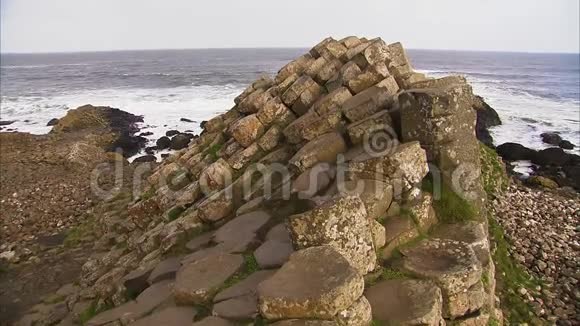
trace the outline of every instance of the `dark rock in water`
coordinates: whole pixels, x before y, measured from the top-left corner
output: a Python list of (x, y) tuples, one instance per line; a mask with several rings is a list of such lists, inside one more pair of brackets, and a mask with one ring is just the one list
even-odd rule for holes
[(552, 132), (548, 132), (550, 133), (543, 133), (540, 135), (542, 139), (543, 142), (552, 145), (556, 145), (557, 147), (562, 140), (563, 140), (559, 134)]
[(569, 150), (575, 148), (575, 147), (576, 146), (569, 141), (567, 140), (563, 140), (557, 145), (561, 148)]
[(185, 118), (181, 118), (180, 121), (185, 122), (190, 122), (192, 123), (196, 121)]
[(577, 189), (578, 190), (580, 190), (580, 163), (576, 163), (576, 164), (564, 166), (562, 170), (563, 170), (567, 179), (567, 185), (569, 185)]
[(144, 137), (153, 135), (153, 132), (147, 131), (149, 132), (143, 132), (139, 134), (139, 136), (143, 136)]
[(49, 121), (46, 126), (53, 126), (59, 123), (59, 119), (57, 118), (53, 118), (50, 120)]
[(163, 136), (156, 141), (156, 145), (157, 149), (161, 150), (164, 149), (169, 148), (171, 144), (171, 140), (167, 136)]
[(105, 142), (109, 143), (103, 146), (105, 150), (111, 152), (120, 149), (125, 157), (134, 156), (140, 149), (144, 147), (147, 141), (145, 138), (133, 135), (139, 131), (136, 123), (143, 122), (143, 117), (132, 114), (115, 108), (99, 106), (85, 105), (75, 109), (69, 110), (65, 116), (59, 119), (57, 123), (52, 127), (51, 133), (57, 134), (62, 133), (72, 134), (73, 133), (93, 133), (111, 139)]
[(105, 115), (110, 123), (109, 126), (118, 136), (117, 140), (110, 146), (109, 151), (113, 151), (118, 148), (122, 149), (123, 157), (129, 157), (135, 155), (146, 145), (147, 139), (143, 137), (133, 135), (139, 131), (139, 129), (136, 124), (143, 121), (143, 117), (134, 115), (130, 113), (114, 108), (107, 108), (105, 111)]
[(185, 130), (184, 133), (193, 133), (193, 130)]
[(539, 151), (534, 154), (531, 159), (533, 163), (543, 166), (549, 165), (562, 166), (567, 164), (570, 160), (569, 154), (565, 153), (561, 148), (553, 147), (545, 149)]
[(180, 133), (178, 130), (170, 130), (166, 132), (166, 136), (171, 137)]
[(170, 148), (174, 150), (178, 150), (181, 149), (186, 148), (193, 137), (193, 135), (191, 134), (184, 133), (180, 133), (171, 138)]
[(9, 125), (15, 122), (16, 121), (10, 121), (0, 120), (0, 126), (4, 126)]
[(166, 158), (170, 156), (170, 154), (168, 153), (162, 153), (161, 156), (162, 158)]
[(133, 162), (133, 163), (137, 163), (152, 162), (156, 162), (156, 157), (153, 155), (146, 155), (136, 158)]
[(121, 148), (123, 157), (129, 157), (134, 155), (138, 153), (146, 144), (148, 140), (146, 138), (139, 136), (134, 136), (130, 133), (124, 130), (119, 136), (115, 142), (109, 147), (108, 151), (114, 151)]
[(493, 139), (489, 131), (490, 127), (501, 125), (501, 121), (497, 112), (484, 101), (482, 97), (476, 96), (473, 103), (473, 107), (476, 111), (477, 115), (476, 126), (476, 135), (478, 139), (483, 143), (489, 147), (493, 148)]
[(531, 160), (535, 153), (535, 151), (517, 143), (512, 143), (508, 142), (498, 146), (496, 149), (497, 153), (505, 160), (509, 161), (526, 160)]
[(205, 130), (205, 125), (206, 125), (208, 121), (206, 120), (205, 120), (200, 123), (200, 127), (204, 130)]
[(150, 146), (145, 148), (145, 152), (148, 154), (152, 154), (158, 149), (157, 146)]

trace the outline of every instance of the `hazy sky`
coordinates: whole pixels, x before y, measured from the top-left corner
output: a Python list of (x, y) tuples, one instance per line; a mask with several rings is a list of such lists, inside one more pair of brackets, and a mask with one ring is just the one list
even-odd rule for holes
[(347, 35), (380, 36), (387, 42), (400, 41), (409, 48), (561, 52), (579, 52), (579, 0), (322, 0), (89, 0), (1, 0), (1, 52), (40, 52), (127, 49), (244, 47), (310, 47), (327, 35), (339, 38)]

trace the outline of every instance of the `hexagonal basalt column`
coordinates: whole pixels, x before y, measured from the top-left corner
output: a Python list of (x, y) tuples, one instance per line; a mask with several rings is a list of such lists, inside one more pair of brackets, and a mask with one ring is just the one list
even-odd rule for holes
[(358, 196), (343, 196), (339, 195), (329, 200), (314, 209), (304, 213), (290, 216), (288, 224), (295, 246), (299, 248), (305, 248), (320, 245), (329, 245), (337, 249), (350, 263), (356, 269), (363, 275), (373, 270), (376, 265), (376, 257), (370, 223), (364, 204)]
[(442, 289), (445, 316), (453, 318), (461, 316), (470, 311), (475, 311), (483, 306), (483, 300), (467, 298), (464, 294), (469, 293), (482, 297), (484, 293), (481, 286), (482, 268), (481, 264), (472, 248), (464, 242), (441, 239), (428, 239), (420, 242), (416, 245), (409, 248), (400, 249), (404, 257), (401, 263), (402, 268), (413, 275), (432, 280)]
[(332, 319), (340, 312), (347, 309), (360, 298), (364, 289), (364, 281), (362, 277), (337, 250), (330, 246), (319, 246), (302, 250), (293, 254), (288, 262), (270, 278), (259, 285), (258, 290), (260, 314), (268, 319), (289, 319), (293, 318)]

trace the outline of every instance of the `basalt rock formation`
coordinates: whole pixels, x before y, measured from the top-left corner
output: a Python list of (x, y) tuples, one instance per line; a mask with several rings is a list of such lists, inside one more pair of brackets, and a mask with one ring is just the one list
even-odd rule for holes
[(485, 325), (503, 320), (496, 307), (494, 269), (487, 232), (486, 197), (481, 179), (480, 144), (476, 137), (476, 114), (473, 91), (464, 78), (457, 76), (433, 79), (414, 71), (400, 43), (387, 44), (383, 40), (348, 37), (338, 41), (328, 37), (305, 54), (281, 68), (275, 78), (261, 77), (238, 96), (232, 109), (206, 122), (202, 134), (183, 149), (168, 158), (149, 176), (147, 189), (127, 207), (126, 215), (104, 214), (102, 224), (113, 248), (94, 256), (85, 264), (76, 294), (67, 297), (63, 322), (93, 325), (191, 325), (230, 325), (235, 323), (287, 325), (445, 325)]
[(135, 123), (143, 122), (143, 118), (115, 108), (107, 107), (97, 107), (90, 105), (85, 105), (75, 109), (69, 110), (64, 117), (55, 122), (51, 131), (52, 134), (85, 133), (95, 135), (94, 139), (95, 145), (102, 147), (107, 151), (112, 152), (121, 148), (123, 156), (128, 157), (135, 155), (148, 142), (145, 138), (135, 135), (139, 130)]

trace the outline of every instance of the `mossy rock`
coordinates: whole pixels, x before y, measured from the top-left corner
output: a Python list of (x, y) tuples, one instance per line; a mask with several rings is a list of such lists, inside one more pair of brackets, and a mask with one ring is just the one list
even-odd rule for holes
[(104, 110), (99, 107), (95, 107), (91, 105), (85, 105), (75, 109), (69, 110), (65, 116), (61, 118), (57, 124), (53, 126), (52, 133), (65, 132), (72, 132), (85, 129), (102, 128), (108, 128), (109, 122)]
[(455, 223), (475, 220), (478, 218), (479, 212), (475, 206), (455, 192), (454, 192), (452, 188), (444, 182), (441, 182), (438, 187), (434, 187), (432, 180), (428, 176), (423, 180), (422, 187), (423, 190), (433, 194), (433, 207), (435, 210), (437, 218), (440, 222), (447, 223)]
[(507, 175), (504, 163), (495, 151), (481, 143), (480, 144), (481, 178), (483, 185), (485, 191), (489, 197), (496, 197), (502, 194), (506, 191), (509, 184), (509, 179)]
[(559, 187), (558, 183), (551, 179), (546, 177), (540, 176), (531, 176), (526, 182), (532, 185), (549, 189), (555, 189)]

